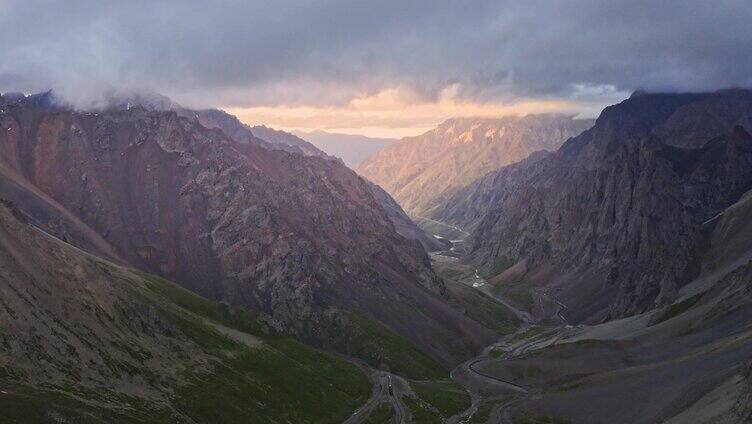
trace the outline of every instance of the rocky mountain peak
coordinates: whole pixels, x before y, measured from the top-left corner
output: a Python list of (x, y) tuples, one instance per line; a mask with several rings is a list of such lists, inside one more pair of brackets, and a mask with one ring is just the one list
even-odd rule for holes
[[(752, 110), (752, 92), (734, 90), (711, 93), (683, 94), (646, 94), (635, 96), (604, 110), (593, 128), (568, 141), (556, 152), (548, 156), (515, 164), (488, 175), (449, 199), (445, 208), (433, 217), (475, 229), (473, 251), (476, 263), (491, 268), (499, 262), (524, 264), (526, 278), (532, 279), (546, 267), (546, 274), (557, 276), (546, 281), (565, 290), (572, 305), (579, 305), (579, 318), (618, 317), (642, 311), (673, 300), (677, 290), (697, 273), (705, 244), (702, 224), (733, 203), (752, 186), (752, 141), (749, 136), (748, 111)], [(692, 122), (689, 127), (678, 123)]]
[(439, 208), (454, 191), (473, 182), (485, 174), (501, 167), (518, 161), (539, 150), (555, 150), (567, 139), (578, 134), (592, 125), (592, 120), (578, 120), (566, 115), (530, 115), (522, 117), (512, 116), (496, 118), (459, 118), (446, 120), (436, 128), (418, 136), (405, 138), (378, 152), (361, 163), (356, 170), (362, 175), (383, 187), (400, 203), (407, 213), (415, 217), (429, 216), (432, 210)]

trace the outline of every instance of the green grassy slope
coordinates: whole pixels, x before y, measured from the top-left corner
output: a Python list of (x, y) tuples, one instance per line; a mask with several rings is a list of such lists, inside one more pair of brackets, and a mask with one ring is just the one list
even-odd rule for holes
[(386, 368), (393, 372), (410, 378), (425, 379), (438, 379), (447, 377), (449, 372), (417, 348), (406, 338), (390, 330), (376, 321), (359, 314), (343, 310), (339, 310), (333, 318), (327, 331), (334, 344), (333, 349), (344, 352), (348, 352), (351, 356), (362, 359), (375, 368)]
[[(166, 423), (192, 421), (199, 423), (243, 423), (254, 422), (339, 423), (370, 396), (370, 381), (355, 365), (315, 350), (289, 338), (261, 336), (257, 346), (248, 346), (221, 333), (214, 328), (213, 321), (238, 330), (260, 328), (248, 311), (242, 311), (231, 315), (223, 305), (206, 300), (162, 279), (143, 274), (146, 290), (140, 292), (185, 335), (213, 359), (204, 367), (186, 370), (174, 387), (165, 388), (166, 398), (130, 396), (106, 389), (81, 388), (74, 385), (65, 386), (37, 387), (12, 382), (12, 378), (0, 379), (0, 384), (8, 394), (0, 394), (0, 410), (7, 422), (30, 423), (64, 422), (99, 423)], [(134, 368), (131, 373), (137, 375), (142, 371)]]
[[(178, 389), (175, 403), (179, 412), (199, 422), (289, 422), (312, 423), (340, 422), (367, 399), (370, 394), (369, 380), (356, 366), (345, 361), (317, 351), (290, 338), (278, 337), (262, 337), (262, 348), (247, 347), (235, 342), (228, 353), (209, 371), (192, 373), (189, 377), (190, 383)], [(152, 291), (199, 316), (241, 331), (260, 334), (260, 327), (252, 312), (241, 310), (231, 314), (224, 305), (209, 301), (162, 279), (148, 275), (147, 281)], [(193, 333), (199, 339), (210, 339), (218, 335), (210, 328), (204, 327)], [(217, 345), (226, 347), (227, 338)]]
[(465, 410), (470, 407), (470, 398), (465, 389), (451, 380), (439, 380), (435, 381), (410, 381), (410, 384), (416, 396), (409, 396), (403, 399), (405, 403), (410, 409), (414, 419), (417, 424), (426, 423), (441, 423), (443, 419), (446, 419)]
[[(0, 407), (6, 422), (33, 423), (63, 422), (98, 423), (166, 423), (192, 421), (199, 423), (244, 423), (253, 422), (338, 423), (366, 401), (370, 393), (370, 384), (367, 377), (353, 364), (320, 352), (289, 338), (277, 337), (261, 337), (257, 347), (248, 346), (217, 331), (207, 319), (239, 330), (260, 328), (250, 312), (244, 311), (231, 315), (223, 305), (204, 299), (160, 278), (144, 274), (147, 290), (141, 292), (176, 327), (212, 359), (210, 363), (199, 368), (185, 370), (184, 374), (176, 377), (176, 386), (165, 388), (165, 398), (131, 396), (104, 388), (85, 388), (74, 385), (39, 387), (13, 382), (14, 378), (0, 378), (0, 385), (8, 394), (0, 394)], [(132, 375), (139, 375), (142, 370), (131, 369)]]
[(464, 388), (451, 380), (441, 380), (439, 381), (416, 381), (410, 382), (411, 387), (420, 398), (434, 407), (445, 419), (465, 410), (470, 407), (470, 397)]
[(371, 391), (370, 381), (358, 366), (285, 337), (263, 334), (255, 313), (244, 310), (230, 311), (226, 306), (203, 298), (161, 278), (127, 269), (88, 255), (10, 218), (8, 211), (0, 209), (0, 292), (4, 306), (0, 321), (4, 329), (0, 334), (0, 422), (14, 423), (216, 423), (339, 423), (367, 400)]
[(483, 293), (475, 289), (453, 280), (449, 279), (445, 279), (446, 286), (455, 296), (449, 300), (450, 304), (463, 312), (463, 314), (491, 329), (495, 331), (499, 334), (511, 334), (520, 326), (520, 319), (506, 307)]
[(391, 424), (394, 414), (394, 409), (391, 403), (383, 402), (375, 408), (365, 420), (365, 424)]

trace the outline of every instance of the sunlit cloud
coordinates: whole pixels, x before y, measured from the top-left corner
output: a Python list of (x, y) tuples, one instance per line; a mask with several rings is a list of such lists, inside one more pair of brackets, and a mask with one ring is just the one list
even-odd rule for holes
[[(80, 108), (102, 100), (102, 94), (114, 90), (156, 91), (189, 108), (224, 106), (241, 115), (247, 122), (302, 129), (345, 129), (352, 132), (412, 134), (452, 116), (491, 116), (545, 112), (564, 112), (596, 117), (603, 106), (625, 98), (630, 91), (701, 91), (752, 86), (752, 55), (739, 53), (752, 51), (752, 3), (748, 0), (725, 0), (722, 7), (704, 0), (684, 0), (679, 8), (672, 2), (612, 2), (576, 0), (558, 2), (479, 0), (468, 3), (448, 0), (312, 1), (291, 0), (226, 2), (213, 8), (198, 0), (168, 0), (157, 2), (106, 2), (91, 0), (47, 2), (41, 14), (38, 1), (4, 0), (0, 2), (0, 91), (34, 92), (50, 89)], [(657, 26), (655, 18), (670, 15)]]
[(373, 94), (356, 95), (347, 104), (339, 106), (286, 105), (226, 108), (228, 112), (237, 115), (242, 121), (251, 125), (263, 124), (287, 130), (309, 131), (318, 129), (333, 132), (362, 134), (377, 137), (400, 137), (421, 134), (448, 118), (461, 117), (481, 117), (490, 118), (514, 115), (518, 116), (536, 113), (565, 113), (588, 118), (596, 116), (603, 106), (627, 97), (628, 93), (619, 91), (612, 87), (596, 87), (581, 85), (573, 88), (572, 99), (548, 99), (520, 98), (504, 102), (480, 102), (460, 97), (462, 87), (457, 84), (451, 84), (442, 90), (436, 100), (428, 100), (409, 89), (401, 87), (383, 89)]

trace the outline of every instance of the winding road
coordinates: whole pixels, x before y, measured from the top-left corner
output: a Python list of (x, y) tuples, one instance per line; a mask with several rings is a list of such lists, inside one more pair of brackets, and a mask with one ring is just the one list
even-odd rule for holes
[(562, 313), (567, 309), (566, 305), (562, 303), (559, 299), (550, 294), (548, 287), (542, 290), (542, 296), (547, 297), (551, 301), (556, 304), (558, 308), (556, 312), (555, 311), (555, 316), (561, 321), (563, 325), (568, 326), (570, 325), (567, 319)]
[[(539, 323), (530, 312), (521, 310), (509, 301), (493, 291), (491, 285), (480, 274), (479, 269), (472, 269), (468, 267), (465, 277), (455, 278), (481, 292), (505, 306), (521, 320), (522, 324), (514, 334), (506, 336), (499, 341), (488, 347), (477, 357), (456, 367), (451, 374), (452, 379), (461, 384), (464, 383), (455, 376), (464, 369), (471, 375), (488, 383), (503, 387), (519, 395), (499, 405), (490, 417), (489, 423), (499, 423), (510, 422), (509, 412), (512, 406), (529, 398), (534, 391), (532, 388), (492, 375), (480, 369), (484, 363), (504, 360), (490, 355), (491, 350), (517, 335), (524, 333), (532, 326)], [(480, 403), (484, 399), (478, 394), (473, 392), (470, 385), (463, 384), (473, 400), (469, 409), (449, 419), (448, 423), (467, 423), (477, 411)], [(545, 299), (557, 305), (557, 309), (554, 314), (561, 322), (561, 327), (570, 327), (564, 313), (568, 307), (553, 295), (546, 288), (537, 293), (542, 306)], [(518, 357), (525, 354), (537, 345), (540, 338), (536, 337), (519, 344), (505, 354), (506, 358)], [(434, 220), (423, 218), (440, 225), (451, 228), (469, 236), (470, 234), (460, 228)], [(451, 253), (457, 253), (456, 245), (466, 243), (462, 240), (452, 240)], [(556, 334), (553, 339), (553, 343), (560, 339), (561, 334)], [(553, 332), (560, 327), (552, 327)]]
[[(382, 403), (387, 402), (391, 404), (394, 412), (394, 418), (393, 422), (400, 424), (406, 424), (411, 422), (411, 415), (408, 408), (401, 401), (402, 394), (406, 392), (408, 387), (407, 382), (400, 378), (388, 372), (369, 368), (373, 385), (372, 395), (366, 403), (352, 414), (343, 424), (356, 424), (361, 423)], [(363, 368), (367, 366), (360, 364)]]
[[(480, 355), (456, 367), (449, 375), (452, 379), (465, 387), (471, 398), (470, 408), (446, 420), (447, 424), (462, 424), (470, 421), (482, 402), (488, 399), (472, 389), (485, 384), (490, 384), (517, 394), (499, 405), (492, 413), (488, 422), (501, 423), (510, 422), (509, 412), (512, 406), (525, 400), (535, 393), (535, 389), (488, 373), (482, 370), (482, 364), (521, 356), (545, 342), (556, 343), (562, 336), (556, 329), (570, 326), (564, 314), (568, 307), (546, 289), (535, 289), (534, 293), (542, 306), (546, 300), (558, 306), (554, 314), (561, 323), (561, 327), (550, 327), (550, 330), (512, 345), (503, 358), (493, 357), (491, 351), (502, 344), (507, 345), (514, 337), (524, 333), (539, 322), (530, 312), (519, 309), (515, 305), (492, 290), (492, 286), (480, 274), (479, 270), (461, 265), (456, 268), (464, 270), (462, 275), (454, 279), (479, 291), (503, 305), (518, 317), (522, 323), (515, 333), (507, 335), (495, 343), (485, 348)], [(344, 423), (349, 424), (362, 423), (382, 402), (389, 402), (394, 410), (394, 423), (410, 423), (412, 418), (409, 409), (401, 402), (401, 397), (412, 391), (406, 381), (388, 372), (374, 369), (361, 364), (364, 368), (369, 370), (373, 384), (373, 392), (367, 403), (354, 412)], [(466, 254), (464, 247), (465, 239), (451, 241), (452, 245), (445, 256), (438, 252), (431, 255), (456, 264), (459, 260), (457, 254)], [(458, 227), (428, 218), (420, 218), (462, 233), (467, 238), (470, 234)], [(460, 373), (463, 377), (457, 378)]]
[(517, 384), (508, 380), (502, 379), (498, 377), (485, 373), (477, 369), (476, 367), (479, 363), (495, 361), (497, 359), (492, 357), (476, 359), (471, 362), (467, 364), (467, 368), (476, 374), (486, 378), (502, 384), (507, 387), (513, 390), (523, 393), (528, 393), (529, 391), (527, 387)]

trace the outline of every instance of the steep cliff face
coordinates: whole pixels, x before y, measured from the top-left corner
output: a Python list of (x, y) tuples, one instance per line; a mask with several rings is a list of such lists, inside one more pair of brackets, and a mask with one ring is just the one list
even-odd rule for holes
[(298, 149), (300, 153), (309, 156), (317, 156), (334, 159), (318, 148), (309, 142), (293, 134), (261, 125), (258, 125), (250, 127), (251, 132), (256, 136), (276, 146), (289, 146)]
[[(204, 127), (219, 129), (236, 141), (257, 145), (270, 150), (280, 150), (301, 155), (319, 157), (334, 161), (339, 161), (336, 157), (330, 156), (307, 141), (293, 134), (263, 126), (255, 126), (251, 127), (239, 121), (238, 118), (223, 111), (216, 109), (193, 110), (178, 107), (174, 109), (181, 116), (196, 120)], [(409, 218), (389, 194), (379, 188), (375, 188), (373, 192), (376, 199), (387, 213), (390, 220), (400, 234), (409, 239), (419, 241), (428, 252), (440, 249), (441, 245), (422, 230)]]
[[(489, 175), (448, 202), (452, 206), (438, 213), (440, 219), (473, 227), (473, 259), (488, 270), (501, 271), (495, 264), (517, 263), (517, 279), (521, 268), (528, 277), (546, 270), (548, 277), (545, 282), (559, 284), (579, 319), (597, 319), (629, 315), (672, 300), (678, 288), (698, 273), (707, 242), (702, 225), (733, 203), (752, 186), (752, 137), (741, 127), (734, 127), (752, 106), (752, 92), (734, 90), (708, 94), (674, 95), (640, 95), (604, 110), (594, 128), (567, 142), (556, 153), (539, 155)], [(714, 110), (725, 110), (726, 114), (706, 114), (707, 105), (713, 105)], [(678, 124), (681, 120), (695, 123), (690, 129)], [(694, 110), (704, 111), (689, 119), (686, 114)], [(674, 146), (703, 146), (692, 150)]]
[(431, 217), (434, 211), (440, 210), (450, 195), (458, 189), (470, 184), (487, 173), (518, 161), (539, 150), (554, 150), (567, 140), (593, 125), (591, 120), (577, 120), (564, 116), (544, 115), (523, 117), (506, 117), (498, 119), (479, 119), (465, 118), (449, 120), (421, 136), (404, 138), (383, 149), (361, 163), (357, 169), (359, 173), (382, 187), (390, 193), (410, 216)]
[(270, 150), (251, 143), (238, 143), (216, 129), (212, 130), (172, 112), (150, 111), (139, 107), (95, 113), (77, 113), (53, 107), (41, 107), (22, 101), (4, 105), (0, 114), (1, 161), (7, 172), (55, 201), (91, 229), (130, 264), (164, 275), (201, 295), (265, 312), (288, 328), (314, 343), (326, 343), (322, 322), (333, 311), (343, 309), (358, 312), (409, 338), (447, 365), (486, 341), (491, 334), (446, 305), (444, 285), (431, 271), (429, 260), (419, 243), (400, 236), (373, 195), (369, 184), (337, 161)]

